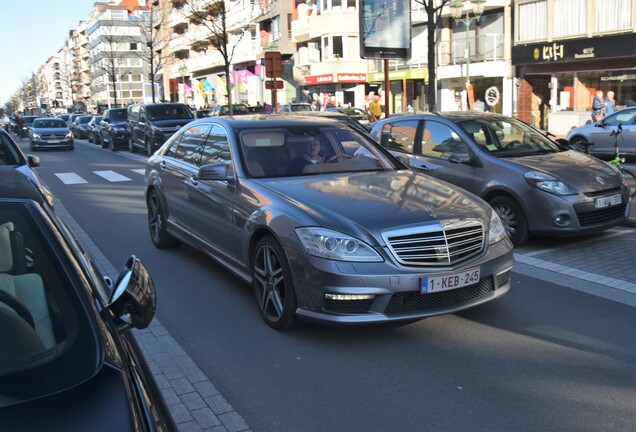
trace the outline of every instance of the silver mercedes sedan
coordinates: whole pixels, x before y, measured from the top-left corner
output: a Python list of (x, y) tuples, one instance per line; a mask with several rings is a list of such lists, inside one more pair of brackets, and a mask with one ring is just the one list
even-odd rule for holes
[(148, 160), (145, 175), (149, 230), (152, 241), (159, 249), (185, 242), (199, 249), (252, 285), (264, 320), (274, 329), (289, 329), (303, 322), (354, 324), (418, 319), (459, 311), (498, 298), (511, 289), (512, 245), (496, 212), (483, 200), (457, 187), (406, 168), (401, 162), (366, 136), (334, 120), (304, 117), (243, 116), (206, 118), (193, 121), (176, 133)]

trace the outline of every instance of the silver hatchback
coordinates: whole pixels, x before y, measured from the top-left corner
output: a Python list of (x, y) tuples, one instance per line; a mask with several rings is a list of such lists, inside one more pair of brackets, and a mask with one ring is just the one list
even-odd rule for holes
[(604, 162), (580, 152), (560, 146), (535, 129), (516, 119), (501, 115), (479, 112), (457, 112), (441, 114), (425, 114), (396, 117), (376, 122), (371, 130), (372, 137), (396, 154), (408, 165), (416, 170), (461, 187), (485, 199), (498, 213), (505, 225), (514, 244), (521, 244), (532, 234), (569, 235), (608, 229), (625, 221), (629, 207), (629, 191), (623, 178), (615, 168)]

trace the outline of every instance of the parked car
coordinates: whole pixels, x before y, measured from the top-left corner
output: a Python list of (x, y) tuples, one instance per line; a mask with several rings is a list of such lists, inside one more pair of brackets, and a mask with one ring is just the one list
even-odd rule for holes
[(31, 180), (31, 181), (46, 199), (47, 202), (52, 208), (53, 204), (53, 199), (51, 193), (42, 184), (35, 170), (36, 167), (40, 166), (40, 157), (32, 155), (25, 155), (10, 135), (10, 134), (3, 130), (0, 130), (0, 167), (9, 167), (14, 170), (20, 172)]
[(89, 143), (93, 143), (101, 145), (101, 137), (100, 133), (102, 116), (97, 115), (91, 118), (87, 124), (87, 139)]
[(0, 170), (0, 322), (0, 423), (5, 431), (63, 430), (84, 431), (103, 429), (122, 431), (172, 431), (176, 428), (161, 393), (130, 329), (147, 327), (153, 318), (156, 305), (156, 295), (152, 280), (143, 264), (134, 256), (129, 257), (116, 282), (104, 274), (69, 228), (56, 217), (32, 183), (21, 173), (10, 169)]
[(281, 104), (279, 107), (279, 112), (311, 112), (312, 110), (311, 105), (308, 103), (290, 103), (286, 104)]
[(35, 120), (32, 125), (31, 132), (29, 136), (30, 142), (29, 144), (30, 150), (35, 151), (41, 149), (63, 149), (74, 150), (74, 136), (66, 124), (62, 119), (54, 117), (42, 117)]
[(71, 130), (76, 138), (82, 139), (87, 137), (88, 133), (88, 122), (92, 119), (93, 115), (83, 115), (76, 118), (70, 126)]
[(85, 113), (73, 113), (69, 115), (66, 121), (67, 121), (68, 126), (71, 127), (72, 125), (78, 117), (85, 115), (87, 114)]
[(372, 124), (372, 137), (396, 154), (412, 168), (461, 187), (483, 198), (493, 206), (503, 221), (514, 243), (521, 244), (532, 234), (559, 235), (572, 235), (604, 230), (623, 223), (628, 215), (629, 191), (621, 175), (614, 168), (599, 160), (551, 141), (544, 134), (516, 119), (497, 114), (480, 112), (456, 112), (441, 114), (421, 114), (385, 119)]
[(210, 109), (199, 109), (195, 110), (192, 110), (193, 116), (197, 119), (207, 117), (210, 115), (211, 111)]
[(621, 125), (622, 131), (618, 139), (619, 151), (629, 157), (636, 157), (636, 107), (629, 107), (619, 110), (612, 114), (597, 122), (587, 124), (577, 128), (572, 129), (567, 133), (566, 138), (569, 143), (580, 150), (584, 150), (588, 148), (590, 154), (605, 157), (614, 155), (614, 137), (609, 134), (617, 130), (619, 124)]
[(57, 117), (62, 119), (66, 122), (68, 122), (69, 118), (71, 114), (58, 114)]
[(251, 106), (247, 106), (248, 111), (253, 114), (266, 114), (266, 110), (264, 106), (260, 105), (256, 105), (252, 106), (250, 105)]
[(299, 117), (300, 116), (310, 118), (325, 118), (337, 120), (342, 123), (365, 135), (369, 135), (370, 127), (361, 124), (361, 123), (347, 115), (333, 111), (313, 111), (309, 113), (301, 111), (297, 112), (285, 112), (279, 113), (283, 116)]
[[(185, 242), (200, 249), (252, 285), (264, 320), (275, 329), (287, 329), (306, 321), (352, 324), (419, 319), (464, 309), (498, 298), (510, 289), (510, 271), (513, 264), (512, 245), (497, 214), (486, 202), (452, 185), (409, 170), (394, 157), (367, 137), (334, 120), (296, 116), (248, 116), (207, 118), (194, 121), (171, 138), (147, 162), (145, 179), (150, 237), (159, 249)], [(311, 164), (305, 151), (319, 144), (319, 163)]]
[[(208, 117), (229, 116), (230, 114), (229, 105), (217, 105), (212, 107)], [(232, 115), (234, 116), (252, 114), (248, 107), (244, 104), (232, 104)]]
[(113, 109), (109, 109), (104, 112), (100, 124), (101, 126), (100, 133), (102, 148), (109, 148), (113, 151), (116, 151), (121, 148), (127, 148), (129, 138), (127, 114), (127, 108), (115, 108)]
[(190, 110), (185, 104), (179, 103), (163, 103), (161, 104), (136, 104), (128, 106), (128, 112), (129, 150), (134, 153), (138, 149), (145, 150), (149, 156), (155, 151), (171, 136), (183, 126), (193, 120), (194, 118)]
[(359, 108), (353, 107), (338, 107), (334, 108), (328, 108), (324, 111), (331, 112), (338, 112), (346, 115), (354, 119), (363, 125), (369, 127), (370, 123), (371, 116), (364, 110)]

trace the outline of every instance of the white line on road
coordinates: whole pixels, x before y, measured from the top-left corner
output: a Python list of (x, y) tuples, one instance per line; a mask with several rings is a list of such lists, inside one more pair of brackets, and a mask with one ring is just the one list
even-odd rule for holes
[(135, 172), (142, 175), (145, 175), (145, 169), (141, 168), (143, 169), (131, 169), (131, 171)]
[(115, 171), (108, 170), (106, 171), (94, 171), (95, 174), (111, 182), (133, 181), (129, 178), (115, 172)]
[(56, 175), (63, 183), (67, 185), (72, 184), (79, 184), (86, 183), (88, 182), (78, 175), (74, 173), (55, 173), (55, 177)]

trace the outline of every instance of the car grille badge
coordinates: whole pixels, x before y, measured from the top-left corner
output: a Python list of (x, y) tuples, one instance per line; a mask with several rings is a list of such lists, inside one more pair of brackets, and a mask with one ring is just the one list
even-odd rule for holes
[(596, 176), (595, 179), (599, 184), (604, 185), (605, 185), (605, 181), (600, 176)]

